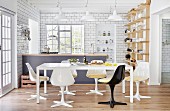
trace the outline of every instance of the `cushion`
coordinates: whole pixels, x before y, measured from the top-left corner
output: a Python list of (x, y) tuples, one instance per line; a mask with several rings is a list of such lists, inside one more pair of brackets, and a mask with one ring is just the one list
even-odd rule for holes
[[(149, 78), (138, 76), (134, 76), (133, 79), (134, 82), (143, 81), (147, 80)], [(130, 76), (126, 77), (125, 78), (126, 81), (130, 81)]]
[(106, 74), (87, 74), (86, 76), (89, 78), (105, 78), (106, 76)]

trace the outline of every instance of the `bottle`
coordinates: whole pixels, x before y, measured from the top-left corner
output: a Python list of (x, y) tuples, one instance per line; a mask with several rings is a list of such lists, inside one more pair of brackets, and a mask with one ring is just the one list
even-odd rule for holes
[(108, 36), (110, 36), (110, 31), (108, 31)]
[(103, 33), (103, 36), (106, 36), (105, 30)]
[(108, 44), (108, 40), (107, 39), (105, 43)]
[(83, 61), (83, 63), (87, 64), (86, 63), (86, 56), (84, 56)]

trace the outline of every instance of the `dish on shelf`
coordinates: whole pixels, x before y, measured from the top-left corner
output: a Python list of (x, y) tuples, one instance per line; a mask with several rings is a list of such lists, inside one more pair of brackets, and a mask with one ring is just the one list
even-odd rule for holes
[(79, 63), (81, 62), (77, 63), (77, 65), (82, 66), (87, 65), (84, 63)]

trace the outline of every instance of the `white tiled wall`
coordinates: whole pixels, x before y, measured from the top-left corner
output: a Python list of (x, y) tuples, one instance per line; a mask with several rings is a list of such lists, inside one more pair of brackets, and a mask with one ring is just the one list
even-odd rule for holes
[[(162, 48), (162, 83), (170, 83), (170, 44), (164, 45), (163, 43)], [(170, 19), (163, 19), (162, 24), (162, 42), (165, 42), (167, 40), (168, 43), (170, 43)]]
[[(40, 15), (41, 23), (40, 27), (41, 37), (41, 42), (40, 40), (41, 46), (41, 52), (43, 49), (44, 45), (46, 45), (46, 26), (44, 25), (49, 24), (84, 24), (85, 28), (85, 53), (89, 53), (92, 52), (91, 43), (95, 43), (96, 31), (96, 24), (112, 24), (116, 23), (117, 25), (117, 31), (116, 29), (117, 35), (117, 62), (124, 62), (123, 59), (124, 59), (126, 46), (125, 47), (124, 40), (125, 36), (124, 35), (124, 30), (127, 28), (123, 26), (127, 23), (127, 20), (125, 18), (123, 21), (119, 22), (110, 22), (106, 20), (110, 14), (108, 13), (92, 13), (96, 20), (95, 22), (84, 22), (80, 21), (80, 18), (86, 13), (79, 13), (73, 12), (75, 13), (65, 13), (64, 12), (65, 16), (70, 20), (66, 22), (59, 22), (54, 20), (54, 19), (57, 14), (58, 13), (41, 13)], [(125, 14), (121, 14), (122, 17), (126, 15)]]
[(28, 44), (29, 44), (28, 40), (24, 40), (24, 39), (21, 35), (21, 30), (20, 26), (23, 25), (29, 26), (28, 25), (28, 19), (31, 19), (36, 21), (40, 23), (40, 14), (39, 10), (34, 7), (26, 0), (17, 0), (17, 53), (18, 51), (17, 64), (18, 74), (19, 80), (20, 82), (20, 76), (22, 73), (22, 56), (20, 54), (28, 53), (29, 50), (28, 47), (29, 49)]

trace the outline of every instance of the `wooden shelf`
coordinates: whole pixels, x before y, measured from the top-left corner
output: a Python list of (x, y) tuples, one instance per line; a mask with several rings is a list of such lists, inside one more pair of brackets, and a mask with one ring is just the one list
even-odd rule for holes
[(149, 43), (149, 41), (139, 41), (137, 42), (124, 42), (128, 44), (135, 43)]
[(146, 31), (149, 31), (151, 29), (142, 29), (132, 32), (126, 33), (126, 35), (139, 33)]
[(146, 4), (141, 4), (141, 6), (140, 4), (136, 10), (139, 11), (146, 9), (144, 8), (149, 8), (151, 6)]
[(125, 60), (125, 62), (127, 62), (135, 66), (136, 65), (137, 65), (135, 61), (135, 63), (130, 61), (131, 60)]
[(133, 21), (134, 22), (131, 22), (125, 25), (126, 26), (130, 26), (134, 24), (138, 23), (150, 18), (151, 17), (142, 17), (138, 19)]
[[(150, 7), (149, 2), (151, 1), (146, 0), (146, 2), (139, 5), (138, 6), (135, 10), (136, 11), (130, 12), (127, 14), (128, 20), (134, 20), (125, 25), (129, 31), (133, 31), (125, 34), (129, 39), (128, 42), (124, 42), (126, 43), (128, 47), (132, 47), (132, 49), (142, 49), (139, 52), (135, 50), (135, 52), (128, 52), (127, 50), (127, 54), (129, 54), (131, 58), (130, 57), (130, 60), (125, 60), (128, 64), (134, 66), (135, 69), (136, 63), (132, 62), (131, 61), (131, 59), (136, 59), (136, 61), (140, 61), (140, 60), (144, 61), (149, 62), (149, 44), (150, 22)], [(139, 18), (138, 19), (139, 15), (143, 15), (145, 12), (145, 16)], [(132, 42), (129, 41), (132, 39)], [(146, 31), (145, 32), (145, 33), (142, 32)], [(146, 27), (143, 27), (144, 26)], [(139, 53), (140, 52), (142, 53)]]
[(130, 17), (131, 15), (135, 15), (136, 14), (136, 10), (132, 10), (134, 11), (130, 11), (125, 17)]
[(136, 54), (145, 55), (149, 55), (149, 53), (143, 53), (135, 52), (131, 52), (127, 51), (127, 53), (132, 54)]

